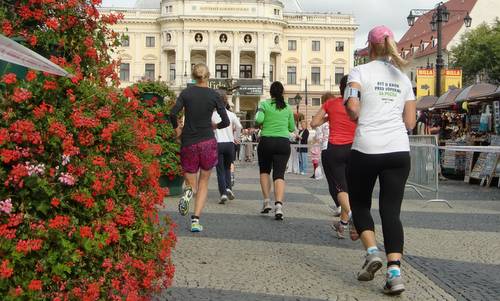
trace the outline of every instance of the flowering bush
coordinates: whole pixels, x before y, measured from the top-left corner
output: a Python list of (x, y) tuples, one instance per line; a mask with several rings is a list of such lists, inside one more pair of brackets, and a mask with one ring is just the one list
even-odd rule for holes
[[(142, 81), (132, 86), (133, 90), (138, 92), (143, 99), (146, 109), (150, 115), (150, 122), (155, 125), (157, 134), (154, 142), (161, 146), (162, 152), (158, 157), (160, 164), (161, 175), (166, 176), (171, 180), (178, 176), (182, 176), (183, 174), (180, 162), (180, 145), (177, 140), (175, 131), (167, 120), (171, 109), (175, 103), (175, 93), (169, 89), (165, 82), (157, 81)], [(156, 95), (162, 98), (160, 101)], [(146, 96), (153, 96), (151, 97), (144, 97)]]
[(0, 75), (0, 162), (0, 275), (0, 296), (5, 300), (149, 300), (152, 294), (170, 285), (174, 271), (170, 258), (171, 249), (175, 243), (174, 225), (167, 219), (160, 221), (158, 208), (167, 192), (159, 186), (160, 164), (156, 158), (162, 151), (162, 146), (157, 143), (156, 129), (150, 121), (154, 116), (142, 107), (133, 89), (128, 88), (121, 92), (116, 88), (119, 82), (116, 72), (117, 62), (111, 60), (108, 53), (118, 43), (117, 36), (106, 26), (116, 23), (120, 17), (115, 15), (101, 16), (95, 7), (100, 0), (19, 0), (6, 2), (0, 8), (0, 30), (4, 35), (24, 38), (27, 46), (47, 56), (55, 63), (75, 75), (70, 79), (30, 70), (23, 79), (12, 73)]

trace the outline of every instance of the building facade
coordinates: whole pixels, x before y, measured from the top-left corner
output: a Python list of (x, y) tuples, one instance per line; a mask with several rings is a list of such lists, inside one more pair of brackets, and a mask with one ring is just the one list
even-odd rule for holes
[[(125, 18), (113, 29), (123, 36), (122, 45), (115, 54), (121, 60), (120, 77), (124, 86), (145, 78), (165, 80), (177, 93), (191, 83), (191, 67), (198, 63), (206, 63), (211, 71), (212, 83), (228, 81), (241, 86), (242, 90), (233, 97), (234, 109), (242, 113), (243, 119), (252, 118), (260, 99), (269, 97), (269, 85), (274, 81), (280, 81), (285, 85), (286, 97), (295, 106), (295, 95), (301, 95), (300, 111), (310, 115), (319, 108), (321, 95), (327, 91), (338, 92), (338, 83), (341, 77), (349, 72), (353, 65), (354, 35), (357, 25), (352, 15), (336, 13), (304, 13), (297, 1), (253, 0), (224, 1), (220, 0), (191, 1), (173, 0), (154, 1), (149, 0), (138, 0), (134, 8), (102, 8), (101, 12), (122, 12)], [(306, 108), (305, 86), (306, 80), (308, 93)]]
[[(500, 8), (498, 0), (451, 0), (444, 3), (450, 12), (449, 21), (443, 24), (442, 33), (443, 58), (445, 64), (444, 68), (448, 68), (450, 64), (450, 52), (454, 46), (459, 44), (462, 36), (466, 31), (471, 30), (484, 22), (491, 23), (500, 15)], [(417, 75), (417, 69), (423, 68), (434, 69), (437, 56), (437, 32), (432, 31), (430, 23), (432, 19), (433, 10), (417, 19), (414, 25), (405, 34), (400, 40), (398, 44), (399, 49), (402, 56), (410, 61), (410, 65), (406, 71), (413, 84), (416, 85)], [(464, 24), (464, 18), (468, 12), (472, 20), (472, 26), (468, 29)], [(448, 89), (444, 89), (443, 92)]]

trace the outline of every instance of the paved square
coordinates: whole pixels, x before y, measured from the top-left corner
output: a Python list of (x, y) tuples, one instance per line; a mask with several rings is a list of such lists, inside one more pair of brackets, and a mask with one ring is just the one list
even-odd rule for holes
[[(173, 257), (176, 267), (174, 286), (159, 296), (158, 300), (270, 301), (365, 300), (393, 300), (380, 291), (384, 281), (384, 272), (379, 272), (373, 282), (361, 283), (356, 280), (355, 274), (363, 262), (363, 251), (360, 242), (337, 239), (330, 226), (334, 219), (328, 206), (332, 202), (328, 192), (325, 180), (312, 180), (307, 177), (287, 174), (287, 189), (284, 222), (275, 222), (271, 216), (263, 216), (259, 213), (261, 198), (257, 167), (242, 164), (238, 169), (235, 190), (237, 199), (225, 205), (219, 205), (215, 172), (211, 178), (208, 204), (202, 218), (204, 232), (195, 235), (188, 231), (188, 218), (181, 217), (176, 211), (177, 198), (166, 199), (166, 213), (172, 216), (177, 224), (178, 243)], [(452, 203), (453, 209), (441, 204), (430, 204), (424, 207), (424, 200), (408, 189), (403, 205), (402, 218), (405, 229), (405, 261), (403, 265), (403, 273), (407, 290), (398, 300), (500, 300), (500, 192), (497, 188), (486, 189), (458, 182), (448, 181), (441, 184), (441, 195)], [(376, 191), (375, 190), (373, 211), (378, 230), (380, 226)], [(383, 242), (379, 234), (379, 243)]]

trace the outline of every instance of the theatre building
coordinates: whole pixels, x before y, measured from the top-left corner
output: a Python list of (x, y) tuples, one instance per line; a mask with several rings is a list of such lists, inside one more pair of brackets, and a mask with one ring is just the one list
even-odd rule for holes
[[(120, 78), (124, 86), (145, 78), (165, 80), (177, 93), (191, 83), (190, 70), (198, 62), (207, 64), (211, 72), (210, 84), (215, 87), (231, 85), (240, 87), (232, 98), (235, 111), (240, 112), (243, 119), (252, 119), (260, 98), (269, 98), (269, 86), (274, 81), (280, 81), (284, 84), (288, 101), (296, 108), (297, 93), (302, 99), (298, 107), (303, 114), (308, 114), (308, 118), (320, 107), (320, 96), (327, 91), (339, 92), (338, 84), (341, 77), (349, 72), (353, 65), (354, 35), (358, 26), (353, 16), (336, 12), (324, 13), (303, 12), (299, 1), (255, 0), (211, 0), (199, 1), (163, 0), (138, 0), (133, 8), (101, 8), (102, 12), (122, 12), (125, 18), (113, 29), (123, 35), (122, 44), (115, 55), (121, 59)], [(306, 81), (308, 91), (306, 100)]]

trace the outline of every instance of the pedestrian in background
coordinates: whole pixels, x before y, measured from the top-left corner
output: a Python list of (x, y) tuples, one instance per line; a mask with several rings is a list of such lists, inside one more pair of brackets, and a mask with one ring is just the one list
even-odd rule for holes
[(272, 99), (261, 102), (257, 111), (255, 122), (262, 127), (261, 136), (258, 148), (258, 157), (260, 172), (260, 182), (264, 200), (261, 213), (265, 214), (269, 213), (272, 209), (270, 202), (271, 183), (270, 174), (272, 169), (273, 175), (275, 202), (274, 212), (276, 220), (283, 220), (283, 207), (285, 191), (285, 181), (284, 176), (288, 160), (290, 156), (290, 143), (289, 139), (290, 133), (295, 130), (295, 125), (292, 111), (289, 106), (285, 101), (283, 96), (284, 90), (283, 85), (279, 82), (274, 82), (270, 88), (270, 94)]
[[(324, 158), (325, 173), (329, 176), (332, 184), (333, 194), (340, 204), (341, 210), (340, 220), (332, 225), (339, 239), (345, 238), (345, 232), (349, 231), (352, 240), (359, 238), (351, 219), (351, 210), (349, 202), (349, 197), (347, 181), (347, 168), (349, 164), (350, 153), (356, 127), (356, 123), (350, 119), (343, 103), (343, 97), (327, 99), (320, 110), (315, 114), (311, 122), (311, 127), (317, 127), (327, 120), (329, 124), (329, 131), (328, 146)], [(347, 82), (347, 75), (340, 80), (340, 92), (344, 93)]]
[(308, 154), (309, 150), (307, 146), (309, 137), (309, 131), (307, 127), (307, 122), (303, 119), (300, 124), (301, 128), (297, 136), (297, 140), (301, 145), (305, 145), (307, 147), (299, 147), (298, 149), (299, 163), (299, 171), (301, 175), (305, 175), (307, 170), (308, 162)]
[[(220, 196), (220, 200), (219, 204), (224, 204), (229, 200), (233, 200), (235, 197), (232, 187), (232, 177), (231, 166), (234, 162), (235, 150), (235, 131), (237, 136), (239, 136), (242, 128), (240, 121), (234, 113), (230, 111), (230, 106), (229, 106), (226, 92), (222, 90), (217, 90), (224, 103), (228, 117), (230, 121), (230, 125), (226, 128), (214, 130), (217, 142), (218, 156), (218, 162), (216, 166), (218, 185)], [(217, 112), (214, 112), (212, 118), (212, 124), (220, 124), (221, 118)]]
[(382, 266), (382, 258), (376, 242), (374, 224), (371, 214), (372, 192), (378, 177), (380, 185), (379, 204), (387, 263), (386, 283), (383, 290), (387, 294), (401, 294), (405, 289), (400, 270), (404, 241), (403, 227), (400, 218), (400, 212), (406, 184), (411, 165), (409, 140), (407, 132), (415, 127), (416, 119), (416, 104), (411, 82), (401, 70), (407, 63), (399, 54), (392, 31), (384, 26), (377, 26), (370, 31), (368, 37), (370, 58), (371, 62), (356, 67), (349, 73), (348, 86), (345, 96), (348, 113), (358, 123), (351, 153), (348, 177), (348, 182), (353, 220), (367, 253), (365, 261), (358, 275), (358, 280), (363, 281), (373, 280), (375, 274)]
[(208, 192), (208, 184), (212, 169), (216, 166), (218, 161), (217, 142), (214, 136), (213, 126), (211, 118), (215, 109), (222, 119), (217, 126), (218, 130), (229, 126), (230, 122), (224, 105), (220, 97), (215, 90), (208, 87), (208, 80), (210, 76), (208, 68), (205, 64), (198, 64), (193, 67), (192, 77), (196, 82), (196, 84), (183, 90), (180, 94), (170, 114), (170, 120), (174, 129), (178, 128), (178, 113), (184, 108), (185, 120), (181, 135), (181, 164), (185, 173), (185, 180), (187, 185), (179, 202), (179, 211), (182, 216), (186, 215), (189, 211), (189, 205), (193, 196), (193, 192), (196, 192), (195, 210), (191, 218), (191, 232), (200, 232), (204, 229), (200, 222), (200, 217), (206, 201)]

